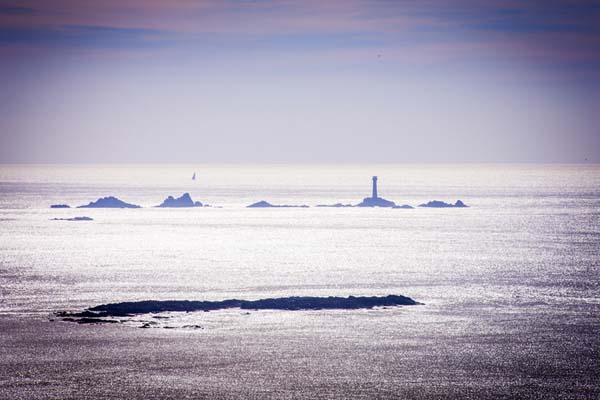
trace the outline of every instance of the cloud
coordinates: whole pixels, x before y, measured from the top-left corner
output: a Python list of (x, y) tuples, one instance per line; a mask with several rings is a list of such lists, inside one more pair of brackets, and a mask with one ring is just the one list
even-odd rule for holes
[(14, 47), (51, 48), (56, 55), (62, 49), (66, 51), (127, 51), (129, 56), (150, 51), (163, 52), (165, 57), (237, 54), (239, 58), (253, 51), (271, 52), (273, 57), (307, 56), (308, 52), (317, 58), (334, 60), (364, 59), (385, 51), (386, 60), (416, 64), (459, 62), (502, 66), (507, 61), (548, 68), (554, 65), (562, 71), (567, 63), (578, 69), (583, 62), (587, 71), (597, 68), (600, 75), (600, 6), (596, 2), (551, 0), (541, 3), (512, 0), (483, 2), (472, 0), (445, 2), (437, 0), (356, 0), (306, 1), (276, 0), (244, 1), (237, 0), (171, 1), (145, 0), (110, 0), (99, 2), (75, 2), (64, 0), (24, 0), (17, 6), (5, 6), (0, 14), (0, 54), (18, 54)]
[(13, 6), (0, 6), (0, 14), (12, 16), (29, 15), (33, 14), (34, 13), (34, 9), (29, 7)]
[(132, 48), (150, 46), (156, 46), (158, 37), (165, 38), (165, 34), (155, 30), (147, 29), (125, 28), (94, 26), (64, 26), (62, 27), (16, 27), (0, 28), (0, 43), (23, 44), (29, 44), (38, 46), (65, 47), (107, 47), (116, 48), (127, 47)]

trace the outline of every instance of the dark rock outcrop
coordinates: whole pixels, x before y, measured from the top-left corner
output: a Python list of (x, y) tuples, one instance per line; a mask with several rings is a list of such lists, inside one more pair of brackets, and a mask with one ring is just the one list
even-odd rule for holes
[(49, 207), (55, 209), (62, 208), (70, 208), (70, 206), (66, 204), (54, 204)]
[(464, 208), (469, 207), (460, 200), (457, 200), (454, 204), (448, 203), (443, 202), (443, 201), (434, 200), (427, 203), (421, 204), (420, 203), (419, 207), (440, 208)]
[(194, 202), (191, 197), (189, 193), (184, 193), (180, 198), (174, 198), (173, 196), (169, 196), (159, 205), (156, 207), (167, 208), (202, 207), (202, 203), (198, 201)]
[(115, 317), (123, 317), (150, 313), (173, 312), (212, 311), (223, 309), (235, 308), (261, 310), (288, 310), (292, 311), (301, 310), (342, 309), (369, 309), (375, 307), (411, 305), (421, 304), (408, 297), (397, 295), (387, 295), (389, 296), (358, 297), (350, 296), (346, 298), (342, 297), (297, 297), (271, 298), (256, 300), (244, 300), (232, 299), (220, 301), (190, 301), (184, 300), (162, 301), (144, 301), (107, 304), (92, 307), (82, 312), (60, 312), (56, 315), (66, 320), (87, 319), (95, 319)]
[(87, 205), (82, 205), (77, 208), (142, 208), (138, 205), (127, 203), (113, 196), (101, 198), (95, 202), (91, 202)]

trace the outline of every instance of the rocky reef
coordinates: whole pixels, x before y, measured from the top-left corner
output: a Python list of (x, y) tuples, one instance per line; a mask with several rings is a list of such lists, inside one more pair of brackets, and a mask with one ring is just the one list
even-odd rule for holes
[(66, 204), (54, 204), (50, 206), (50, 208), (55, 209), (66, 208), (70, 208), (70, 206)]
[(106, 318), (117, 317), (126, 317), (143, 314), (166, 312), (174, 312), (213, 311), (224, 309), (237, 308), (249, 310), (282, 310), (297, 311), (301, 310), (342, 309), (352, 310), (388, 306), (405, 306), (422, 304), (408, 297), (400, 295), (390, 295), (386, 296), (358, 297), (353, 296), (345, 297), (295, 297), (271, 298), (256, 300), (245, 300), (231, 299), (220, 301), (192, 301), (184, 300), (158, 301), (154, 300), (106, 304), (93, 307), (81, 312), (59, 312), (55, 314), (67, 321), (89, 323), (95, 319), (99, 322), (107, 322)]
[(262, 200), (260, 201), (247, 206), (247, 208), (307, 208), (310, 206), (304, 205), (274, 205), (266, 201)]
[(90, 202), (89, 204), (80, 206), (77, 208), (142, 208), (138, 205), (127, 203), (113, 196), (101, 198), (94, 202)]
[(453, 204), (444, 202), (442, 201), (434, 200), (427, 203), (421, 204), (420, 203), (419, 207), (442, 208), (464, 208), (469, 207), (460, 200), (458, 200)]
[(159, 205), (156, 207), (167, 208), (174, 208), (197, 207), (202, 207), (202, 203), (198, 201), (193, 201), (189, 193), (185, 193), (181, 196), (175, 199), (173, 196), (169, 196)]

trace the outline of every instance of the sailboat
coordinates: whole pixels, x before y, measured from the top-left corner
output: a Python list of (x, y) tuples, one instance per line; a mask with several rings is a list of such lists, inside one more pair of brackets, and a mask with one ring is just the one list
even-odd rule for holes
[(196, 173), (194, 172), (192, 176), (192, 180), (196, 180)]

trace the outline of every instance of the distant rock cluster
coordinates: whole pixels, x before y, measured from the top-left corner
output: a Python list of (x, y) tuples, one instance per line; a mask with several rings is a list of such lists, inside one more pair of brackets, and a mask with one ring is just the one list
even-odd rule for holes
[[(414, 207), (408, 204), (398, 205), (394, 202), (378, 196), (377, 191), (377, 177), (373, 176), (373, 183), (372, 196), (364, 198), (360, 203), (354, 205), (350, 204), (337, 203), (329, 205), (327, 204), (320, 204), (315, 207), (330, 207), (334, 208), (357, 207), (374, 207), (398, 209), (413, 209)], [(210, 207), (209, 205), (193, 200), (189, 193), (183, 193), (180, 197), (176, 198), (172, 196), (168, 196), (161, 204), (155, 207), (162, 208), (181, 208), (204, 207)], [(113, 196), (101, 198), (94, 202), (76, 208), (141, 208), (141, 206), (125, 202)], [(434, 208), (464, 208), (469, 207), (460, 200), (458, 200), (453, 204), (438, 200), (434, 200), (427, 203), (420, 204), (419, 207)], [(247, 206), (247, 208), (308, 208), (308, 205), (273, 204), (265, 200), (261, 200)], [(61, 208), (71, 208), (66, 204), (54, 204), (49, 207), (54, 209)]]
[[(372, 207), (376, 207), (398, 209), (415, 209), (409, 204), (397, 205), (392, 201), (381, 198), (368, 197), (356, 205), (339, 203), (331, 204), (322, 204), (316, 205), (316, 207), (331, 208)], [(205, 207), (211, 207), (206, 204), (203, 205), (200, 201), (193, 201), (189, 193), (185, 193), (181, 196), (177, 198), (169, 196), (156, 208), (182, 208)], [(141, 208), (141, 206), (125, 202), (113, 196), (109, 196), (97, 200), (86, 205), (79, 206), (76, 208)], [(418, 207), (435, 208), (464, 208), (469, 207), (460, 200), (457, 200), (454, 204), (436, 200), (421, 204)], [(309, 205), (289, 205), (285, 204), (281, 205), (276, 204), (272, 204), (264, 200), (262, 200), (255, 203), (248, 205), (247, 208), (309, 208)], [(62, 208), (71, 208), (66, 204), (56, 204), (49, 207), (55, 209)]]
[[(86, 205), (77, 206), (77, 208), (142, 208), (139, 205), (128, 203), (113, 196), (99, 198), (99, 199)], [(204, 205), (198, 201), (193, 201), (189, 193), (185, 193), (181, 196), (175, 199), (173, 196), (169, 196), (159, 205), (156, 207), (165, 208), (200, 207)], [(70, 208), (70, 206), (66, 204), (54, 204), (49, 207), (55, 209), (62, 208)]]
[[(378, 196), (377, 183), (377, 175), (372, 177), (373, 184), (371, 197), (366, 197), (359, 203), (355, 205), (349, 204), (338, 203), (330, 205), (322, 204), (316, 207), (333, 207), (337, 208), (348, 207), (376, 207), (398, 209), (414, 209), (414, 207), (408, 204), (400, 205), (394, 204), (396, 203)], [(428, 203), (419, 205), (422, 207), (467, 207), (460, 199), (454, 204), (445, 203), (440, 201), (435, 200)]]

